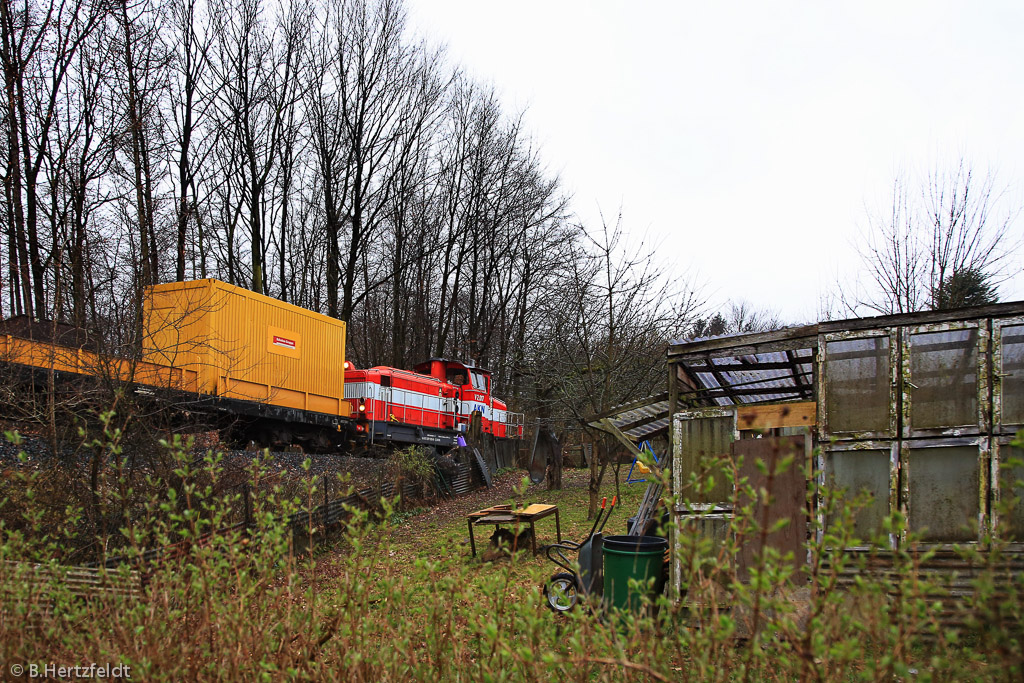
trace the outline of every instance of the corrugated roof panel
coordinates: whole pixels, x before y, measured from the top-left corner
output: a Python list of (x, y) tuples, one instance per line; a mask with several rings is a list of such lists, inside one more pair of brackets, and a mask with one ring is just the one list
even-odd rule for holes
[[(809, 398), (813, 376), (813, 349), (798, 349), (788, 354), (782, 351), (743, 355), (738, 357), (715, 357), (702, 359), (700, 363), (684, 364), (691, 376), (706, 392), (695, 391), (697, 399), (704, 392), (716, 405), (731, 405), (735, 402), (744, 403), (756, 403), (789, 400), (796, 398)], [(766, 365), (777, 366), (787, 364), (791, 367), (756, 367)]]
[(670, 422), (668, 416), (658, 419), (639, 427), (623, 432), (630, 438), (637, 441), (650, 438), (651, 436), (656, 435), (661, 432), (666, 432)]
[[(623, 412), (615, 412), (619, 407), (614, 407), (609, 411), (611, 415), (609, 419), (615, 427), (621, 431), (628, 438), (637, 441), (648, 439), (666, 432), (669, 424), (668, 411), (669, 403), (664, 394), (652, 396), (622, 405)], [(601, 428), (597, 423), (590, 423), (596, 427)]]

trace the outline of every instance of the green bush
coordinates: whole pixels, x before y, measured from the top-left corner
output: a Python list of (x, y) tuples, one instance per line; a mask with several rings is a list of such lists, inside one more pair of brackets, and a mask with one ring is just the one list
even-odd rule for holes
[(431, 449), (420, 446), (410, 446), (403, 449), (397, 449), (391, 452), (390, 456), (395, 470), (399, 476), (416, 480), (424, 480), (432, 478), (435, 472), (434, 465), (431, 455)]
[[(222, 473), (215, 453), (196, 463), (179, 441), (164, 445), (175, 466), (173, 484), (153, 482), (141, 500), (118, 482), (116, 465), (97, 492), (100, 506), (119, 510), (126, 563), (108, 571), (127, 579), (131, 560), (147, 575), (139, 594), (99, 593), (83, 599), (61, 579), (58, 567), (76, 559), (64, 549), (98, 541), (78, 538), (84, 510), (59, 510), (36, 493), (40, 472), (22, 471), (3, 479), (0, 557), (0, 662), (75, 665), (92, 662), (128, 665), (135, 680), (333, 680), (362, 681), (645, 680), (944, 680), (1021, 678), (1021, 579), (1006, 572), (1007, 548), (995, 542), (956, 551), (977, 567), (966, 593), (950, 604), (945, 586), (919, 569), (927, 555), (910, 549), (889, 554), (890, 572), (866, 572), (882, 551), (855, 559), (831, 549), (853, 545), (852, 518), (863, 497), (844, 502), (841, 492), (825, 491), (818, 502), (841, 521), (811, 535), (805, 571), (773, 551), (760, 554), (746, 583), (736, 578), (741, 539), (761, 533), (752, 503), (738, 506), (727, 535), (716, 540), (678, 528), (680, 600), (658, 597), (655, 610), (615, 616), (584, 608), (559, 618), (546, 611), (538, 586), (523, 587), (520, 564), (481, 565), (452, 552), (401, 560), (391, 525), (370, 523), (364, 511), (352, 509), (329, 554), (295, 553), (296, 536), (314, 533), (313, 522), (297, 531), (286, 522), (293, 513), (311, 509), (322, 499), (312, 479), (303, 493), (284, 492), (257, 461), (249, 479), (251, 527), (211, 533), (238, 523), (242, 491), (217, 486)], [(757, 492), (741, 481), (747, 500), (771, 499), (771, 486)], [(147, 548), (173, 547), (156, 561), (142, 561)], [(887, 523), (893, 533), (902, 533), (906, 522), (895, 514)], [(949, 608), (964, 626), (948, 625)], [(779, 462), (778, 473), (793, 462)]]

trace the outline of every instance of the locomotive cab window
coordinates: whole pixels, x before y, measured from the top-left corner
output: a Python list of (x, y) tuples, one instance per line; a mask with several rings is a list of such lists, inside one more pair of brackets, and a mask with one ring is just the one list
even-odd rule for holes
[(448, 369), (446, 374), (448, 382), (460, 387), (466, 384), (466, 371), (460, 368), (453, 369)]
[(479, 391), (488, 392), (487, 377), (481, 372), (473, 370), (475, 371), (471, 371), (472, 383), (474, 389)]

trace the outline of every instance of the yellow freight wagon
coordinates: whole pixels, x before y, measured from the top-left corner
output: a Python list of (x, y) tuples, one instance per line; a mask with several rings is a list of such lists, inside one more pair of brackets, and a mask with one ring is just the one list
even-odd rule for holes
[(196, 374), (196, 391), (205, 394), (345, 417), (351, 414), (350, 404), (344, 400), (345, 323), (317, 313), (213, 279), (161, 284), (148, 288), (145, 299), (145, 319), (144, 360), (157, 365), (179, 368)]

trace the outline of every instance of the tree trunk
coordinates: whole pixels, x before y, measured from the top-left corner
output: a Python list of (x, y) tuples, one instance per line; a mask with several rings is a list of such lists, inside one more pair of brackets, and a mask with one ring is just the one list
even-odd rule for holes
[(588, 514), (587, 520), (593, 520), (597, 514), (601, 483), (607, 467), (609, 454), (606, 444), (602, 443), (596, 443), (591, 456), (590, 471), (590, 476), (588, 484), (589, 499)]

